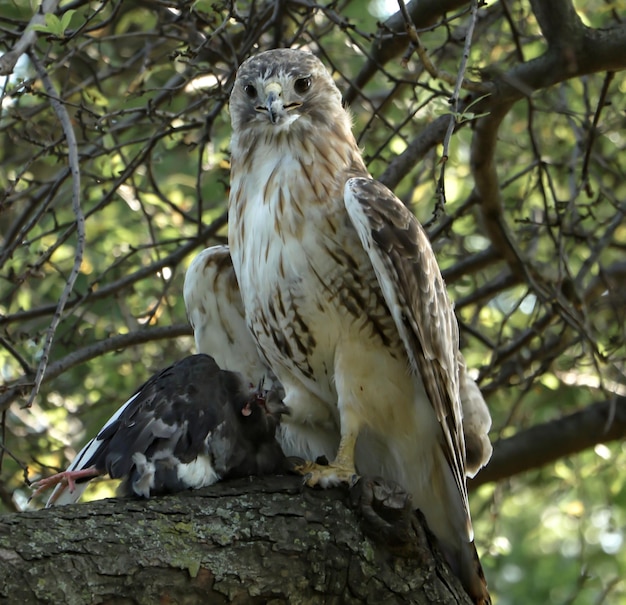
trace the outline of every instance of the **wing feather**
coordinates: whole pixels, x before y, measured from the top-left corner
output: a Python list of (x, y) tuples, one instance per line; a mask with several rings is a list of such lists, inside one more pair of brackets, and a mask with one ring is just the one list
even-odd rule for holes
[[(139, 390), (121, 406), (105, 424), (100, 430), (97, 436), (91, 439), (79, 452), (66, 469), (66, 471), (80, 471), (94, 466), (94, 460), (98, 459), (102, 454), (104, 444), (101, 435), (113, 426), (117, 426), (119, 419), (128, 409), (133, 407), (133, 401), (136, 407)], [(84, 492), (88, 485), (89, 481), (76, 483), (75, 489), (70, 491), (67, 484), (61, 484), (56, 485), (47, 502), (46, 507), (72, 504), (78, 501)]]
[(261, 358), (256, 344), (246, 323), (242, 300), (228, 247), (223, 245), (208, 247), (195, 257), (186, 272), (183, 293), (188, 317), (193, 329), (197, 352), (208, 354), (214, 357), (220, 367), (238, 372), (255, 388), (262, 379), (266, 389), (280, 388), (278, 383), (265, 361)]
[(389, 189), (375, 180), (364, 178), (352, 178), (345, 184), (344, 197), (346, 209), (373, 266), (385, 300), (405, 347), (413, 372), (421, 376), (428, 396), (442, 429), (443, 440), (442, 447), (467, 512), (468, 528), (471, 537), (471, 528), (465, 474), (465, 447), (463, 439), (462, 413), (459, 389), (458, 346), (458, 325), (435, 257), (427, 235), (415, 217)]

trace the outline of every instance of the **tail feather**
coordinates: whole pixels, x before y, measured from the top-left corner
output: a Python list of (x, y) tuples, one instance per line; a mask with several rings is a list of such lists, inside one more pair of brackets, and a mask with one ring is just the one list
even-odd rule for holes
[(439, 455), (435, 455), (430, 480), (430, 488), (427, 492), (428, 497), (414, 500), (424, 515), (431, 530), (435, 535), (452, 570), (461, 581), (463, 587), (476, 605), (490, 605), (491, 601), (484, 575), (473, 540), (473, 532), (470, 515), (462, 498), (449, 466), (441, 450), (436, 449)]
[(459, 577), (466, 591), (476, 605), (491, 605), (491, 599), (487, 588), (487, 584), (483, 570), (473, 540), (472, 542), (463, 543), (460, 554), (460, 564)]

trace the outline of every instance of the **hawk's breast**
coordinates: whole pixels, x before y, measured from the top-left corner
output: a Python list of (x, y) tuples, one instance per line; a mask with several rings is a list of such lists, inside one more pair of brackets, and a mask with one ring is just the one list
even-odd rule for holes
[[(402, 346), (366, 253), (363, 249), (343, 207), (343, 180), (335, 175), (317, 175), (300, 160), (288, 154), (282, 155), (258, 149), (254, 156), (255, 178), (250, 178), (251, 171), (239, 168), (232, 184), (229, 222), (237, 227), (229, 229), (230, 245), (249, 325), (268, 363), (280, 377), (280, 367), (299, 376), (318, 397), (330, 403), (337, 401), (333, 376), (337, 342), (352, 337), (357, 330), (360, 339), (399, 357)], [(320, 180), (337, 184), (321, 189), (312, 185)]]

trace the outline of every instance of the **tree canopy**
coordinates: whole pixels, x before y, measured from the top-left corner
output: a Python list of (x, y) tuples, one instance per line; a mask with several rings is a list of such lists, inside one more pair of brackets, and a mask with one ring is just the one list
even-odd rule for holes
[[(63, 467), (125, 399), (154, 372), (194, 350), (182, 299), (182, 279), (191, 258), (205, 246), (226, 242), (230, 124), (226, 103), (237, 67), (250, 54), (273, 47), (304, 47), (316, 53), (333, 73), (354, 118), (354, 128), (372, 174), (393, 189), (427, 227), (459, 318), (462, 349), (493, 412), (494, 461), (470, 483), (476, 542), (496, 603), (606, 603), (625, 599), (626, 451), (626, 140), (625, 132), (626, 2), (622, 0), (423, 0), (406, 4), (389, 0), (316, 2), (309, 0), (45, 1), (36, 9), (27, 0), (10, 0), (0, 13), (0, 338), (0, 512), (24, 509), (30, 492), (24, 481)], [(91, 497), (110, 493), (108, 484), (98, 484)]]

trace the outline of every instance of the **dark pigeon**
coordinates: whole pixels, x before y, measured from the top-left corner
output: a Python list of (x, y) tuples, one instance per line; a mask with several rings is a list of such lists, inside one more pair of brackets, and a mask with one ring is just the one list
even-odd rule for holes
[(287, 410), (275, 393), (251, 389), (237, 373), (221, 369), (211, 356), (201, 354), (190, 356), (154, 375), (112, 416), (95, 438), (85, 445), (66, 471), (34, 483), (35, 495), (55, 485), (46, 507), (77, 502), (91, 478), (106, 474), (113, 478), (123, 478), (120, 494), (148, 497), (203, 487), (228, 478), (279, 473), (286, 468), (284, 455), (274, 436), (282, 414)]

